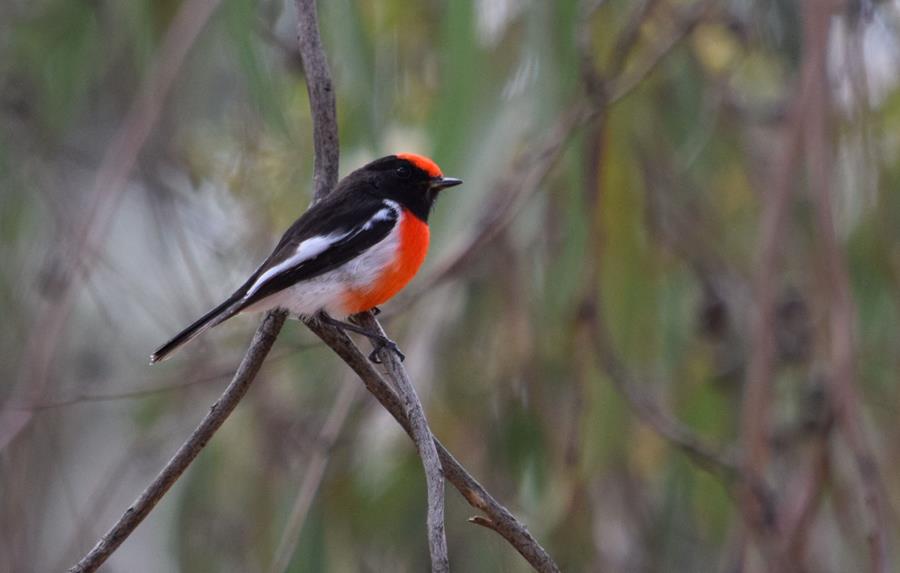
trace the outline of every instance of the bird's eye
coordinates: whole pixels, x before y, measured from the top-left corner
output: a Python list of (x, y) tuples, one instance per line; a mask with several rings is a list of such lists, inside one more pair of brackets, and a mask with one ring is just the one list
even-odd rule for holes
[(398, 177), (402, 179), (406, 179), (410, 177), (411, 173), (410, 169), (405, 166), (401, 166), (396, 169), (396, 173)]

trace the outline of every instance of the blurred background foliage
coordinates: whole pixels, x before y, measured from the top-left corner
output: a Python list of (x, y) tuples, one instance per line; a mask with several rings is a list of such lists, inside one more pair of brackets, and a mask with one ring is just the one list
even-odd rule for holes
[[(375, 157), (403, 150), (426, 153), (466, 185), (443, 196), (434, 213), (430, 259), (408, 295), (384, 307), (388, 332), (400, 342), (435, 433), (484, 485), (522, 519), (566, 571), (732, 571), (761, 562), (728, 487), (642, 421), (605, 372), (594, 339), (583, 325), (586, 305), (598, 304), (617, 356), (667, 413), (725, 452), (739, 446), (742, 388), (749, 359), (752, 289), (763, 202), (779, 158), (803, 55), (802, 10), (790, 0), (724, 0), (699, 4), (678, 0), (582, 2), (574, 0), (334, 0), (320, 3), (321, 26), (336, 86), (344, 174)], [(212, 0), (151, 1), (7, 0), (0, 4), (0, 348), (3, 412), (0, 488), (0, 571), (60, 571), (88, 548), (158, 470), (206, 411), (240, 359), (257, 319), (238, 318), (204, 336), (163, 366), (147, 367), (148, 352), (240, 284), (311, 198), (312, 142), (306, 91), (295, 48), (293, 4), (284, 1)], [(304, 520), (289, 571), (421, 571), (427, 568), (424, 482), (411, 442), (358, 386), (343, 364), (297, 323), (288, 325), (248, 397), (169, 496), (110, 561), (109, 571), (260, 571), (268, 568), (314, 457), (328, 463)], [(828, 48), (833, 154), (830, 170), (839, 238), (846, 250), (853, 288), (863, 420), (884, 479), (887, 503), (898, 501), (898, 284), (900, 280), (900, 88), (900, 2), (836, 2)], [(811, 202), (798, 172), (776, 279), (775, 372), (769, 479), (779, 506), (788, 506), (821, 432), (828, 360), (825, 316), (829, 303)], [(798, 571), (864, 571), (867, 515), (858, 498), (859, 481), (845, 443), (830, 437), (825, 484), (807, 528)], [(495, 534), (466, 523), (473, 511), (448, 487), (448, 537), (454, 571), (526, 571), (527, 564)], [(100, 165), (124, 161), (130, 115), (143, 96), (159, 108), (124, 185), (107, 185)], [(600, 116), (565, 122), (588, 101), (586, 66), (621, 91)], [(169, 66), (176, 78), (169, 91), (152, 82)], [(201, 25), (195, 38), (175, 24), (185, 15)], [(168, 57), (179, 40), (190, 47), (183, 64)], [(889, 542), (896, 544), (895, 516), (888, 510)], [(330, 418), (336, 438), (319, 433)]]

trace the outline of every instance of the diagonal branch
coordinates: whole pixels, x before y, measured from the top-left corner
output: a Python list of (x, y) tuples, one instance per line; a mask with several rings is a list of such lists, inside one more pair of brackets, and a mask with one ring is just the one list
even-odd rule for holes
[(598, 291), (596, 275), (590, 282), (588, 293), (579, 310), (578, 319), (584, 322), (599, 365), (610, 379), (615, 389), (626, 401), (628, 406), (638, 419), (669, 444), (686, 455), (700, 468), (719, 478), (731, 494), (739, 498), (744, 494), (752, 501), (762, 517), (762, 523), (770, 526), (775, 523), (777, 516), (777, 506), (773, 493), (767, 483), (757, 475), (743, 472), (736, 452), (728, 450), (720, 451), (663, 409), (655, 399), (641, 391), (638, 384), (615, 350), (600, 305), (594, 296)]
[[(639, 390), (635, 381), (615, 351), (604, 319), (598, 304), (592, 296), (586, 300), (581, 309), (580, 318), (585, 321), (596, 352), (599, 364), (609, 377), (615, 387), (628, 403), (631, 409), (640, 420), (668, 442), (691, 458), (697, 465), (729, 482), (741, 479), (740, 470), (733, 454), (729, 452), (720, 452), (703, 440), (690, 429), (662, 410), (657, 401)], [(595, 287), (590, 293), (598, 292)]]
[[(397, 355), (391, 351), (382, 352), (384, 373), (394, 382), (394, 387), (403, 405), (406, 416), (409, 422), (409, 432), (421, 457), (425, 472), (427, 489), (427, 529), (432, 562), (432, 570), (436, 572), (449, 572), (449, 561), (444, 523), (444, 478), (434, 439), (426, 419), (423, 407), (411, 382), (408, 373)], [(357, 314), (357, 321), (366, 329), (384, 335), (384, 330), (371, 312)]]
[[(436, 438), (434, 443), (443, 468), (444, 477), (460, 492), (470, 505), (483, 512), (492, 523), (492, 528), (511, 544), (536, 570), (542, 573), (559, 573), (559, 568), (552, 558), (517, 518), (491, 496), (468, 472)], [(403, 404), (397, 394), (347, 336), (340, 331), (309, 320), (308, 327), (341, 357), (359, 376), (368, 390), (412, 437), (413, 432)]]
[(257, 331), (231, 382), (222, 395), (213, 405), (200, 424), (148, 487), (141, 494), (116, 523), (76, 565), (69, 569), (69, 573), (86, 573), (96, 571), (145, 518), (188, 467), (231, 413), (248, 390), (273, 344), (286, 318), (286, 312), (273, 312), (268, 314)]

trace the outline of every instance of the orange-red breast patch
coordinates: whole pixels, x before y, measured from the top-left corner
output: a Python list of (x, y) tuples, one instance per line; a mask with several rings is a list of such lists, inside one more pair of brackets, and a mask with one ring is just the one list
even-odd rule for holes
[(435, 162), (429, 158), (421, 155), (410, 153), (397, 153), (396, 157), (408, 161), (412, 164), (426, 173), (431, 177), (442, 177), (443, 175), (441, 170)]
[(373, 283), (364, 288), (351, 288), (344, 292), (343, 309), (348, 315), (369, 310), (389, 300), (410, 282), (424, 261), (427, 253), (430, 236), (429, 226), (404, 208), (399, 230), (400, 235), (398, 248), (393, 263), (387, 266)]

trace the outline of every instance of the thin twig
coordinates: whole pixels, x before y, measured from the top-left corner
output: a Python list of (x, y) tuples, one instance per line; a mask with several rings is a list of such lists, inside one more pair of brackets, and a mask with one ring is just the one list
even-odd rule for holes
[(69, 573), (86, 573), (96, 571), (145, 518), (200, 452), (209, 440), (231, 413), (248, 390), (273, 344), (286, 318), (286, 312), (270, 312), (257, 331), (231, 382), (222, 395), (213, 405), (209, 412), (187, 440), (152, 482), (126, 511), (118, 521), (76, 565), (69, 569)]
[(489, 519), (482, 516), (473, 516), (468, 519), (469, 522), (495, 531), (495, 524)]
[[(33, 404), (15, 404), (3, 405), (6, 408), (39, 412), (83, 404), (99, 403), (123, 400), (139, 399), (173, 391), (181, 390), (195, 386), (209, 384), (231, 376), (233, 372), (233, 367), (219, 368), (216, 372), (178, 382), (158, 385), (126, 391), (98, 394), (83, 394), (67, 398)], [(320, 343), (296, 344), (289, 347), (285, 351), (269, 357), (266, 362), (267, 366), (297, 355), (305, 350), (318, 347)], [(183, 372), (179, 372), (174, 378), (180, 377)]]
[[(460, 492), (470, 505), (482, 511), (495, 525), (495, 530), (505, 539), (540, 573), (559, 573), (559, 568), (550, 556), (521, 522), (482, 487), (436, 438), (434, 442), (443, 468), (444, 477)], [(412, 437), (412, 431), (403, 404), (391, 387), (343, 332), (309, 320), (306, 324), (355, 371), (370, 392)]]

